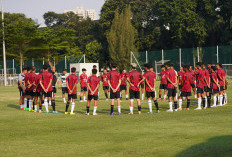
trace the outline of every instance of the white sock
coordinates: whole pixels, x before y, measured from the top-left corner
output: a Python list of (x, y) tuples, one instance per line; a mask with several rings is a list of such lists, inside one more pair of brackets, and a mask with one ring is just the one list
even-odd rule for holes
[(130, 113), (133, 113), (133, 107), (130, 107)]
[(51, 101), (49, 101), (49, 106), (51, 106)]
[(155, 90), (155, 98), (157, 98), (157, 95)]
[(218, 101), (218, 106), (220, 103), (220, 97), (218, 93), (217, 97)]
[(37, 105), (34, 105), (34, 110), (37, 111)]
[(74, 111), (75, 105), (74, 101), (71, 106), (71, 113), (75, 112)]
[(224, 95), (221, 95), (219, 96), (220, 106), (222, 106), (223, 96)]
[(198, 98), (198, 108), (202, 108), (201, 107), (202, 98), (200, 98), (202, 97)]
[(179, 99), (179, 108), (182, 108), (182, 99)]
[(48, 104), (47, 99), (44, 99), (44, 105), (47, 113), (48, 112), (49, 112), (48, 108)]
[(20, 106), (21, 110), (24, 106), (24, 104), (20, 105)]
[(65, 100), (67, 99), (63, 98), (64, 103), (67, 101)]
[(27, 98), (25, 98), (24, 101), (24, 108), (27, 108)]
[(33, 100), (29, 99), (29, 110), (33, 109), (31, 108), (32, 106), (32, 101)]
[(142, 94), (142, 100), (144, 100), (144, 94)]
[(176, 99), (178, 99), (178, 93), (176, 93)]
[(197, 97), (197, 95), (195, 95), (195, 100)]
[(164, 95), (164, 99), (166, 99), (166, 96), (168, 95)]
[(169, 102), (169, 110), (173, 110), (172, 102)]
[(86, 98), (84, 95), (84, 100), (85, 102)]
[(149, 111), (152, 112), (152, 104), (151, 100), (148, 100)]
[(225, 94), (225, 105), (227, 102), (227, 94), (225, 92), (224, 96)]
[(121, 113), (121, 106), (118, 106), (118, 113)]
[(128, 95), (126, 95), (126, 99), (128, 99)]
[(214, 106), (218, 105), (216, 104), (217, 100), (217, 96), (213, 96), (214, 103), (213, 106)]
[(207, 96), (205, 96), (205, 107), (207, 107)]
[(97, 108), (98, 107), (94, 107), (93, 115), (94, 114), (96, 114)]

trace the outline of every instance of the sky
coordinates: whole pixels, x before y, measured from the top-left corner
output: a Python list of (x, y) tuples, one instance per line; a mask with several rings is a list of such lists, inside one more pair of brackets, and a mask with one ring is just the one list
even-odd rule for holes
[(41, 26), (44, 26), (44, 22), (43, 17), (42, 17), (44, 13), (49, 11), (53, 11), (57, 13), (63, 13), (65, 9), (66, 10), (76, 10), (77, 5), (78, 6), (83, 6), (85, 10), (86, 9), (95, 9), (97, 13), (97, 20), (99, 17), (100, 12), (102, 5), (103, 5), (105, 0), (3, 0), (3, 2), (4, 12), (17, 13), (24, 13), (28, 18), (37, 19), (38, 19), (39, 24), (41, 24)]

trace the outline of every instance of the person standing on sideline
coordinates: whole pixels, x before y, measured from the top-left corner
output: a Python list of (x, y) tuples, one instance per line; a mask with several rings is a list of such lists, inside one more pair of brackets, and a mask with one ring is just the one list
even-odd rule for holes
[[(82, 74), (80, 76), (80, 83), (81, 89), (80, 98), (80, 102), (86, 101), (86, 97), (87, 85), (87, 78), (88, 78), (86, 73), (86, 69), (84, 67), (82, 70)], [(83, 95), (83, 99), (82, 101), (82, 97)]]

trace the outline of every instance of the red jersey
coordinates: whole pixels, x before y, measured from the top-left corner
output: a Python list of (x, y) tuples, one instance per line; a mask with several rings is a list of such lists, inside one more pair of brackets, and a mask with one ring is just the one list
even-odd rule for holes
[(41, 77), (41, 74), (38, 74), (36, 77), (36, 81), (35, 82), (37, 86), (36, 91), (37, 92), (42, 92), (43, 91), (41, 86), (39, 82)]
[(32, 90), (36, 89), (36, 84), (35, 86), (37, 75), (34, 73), (30, 73), (29, 78), (29, 82), (32, 86), (29, 88), (29, 91), (34, 91)]
[(217, 74), (216, 72), (212, 72), (210, 75), (211, 81), (211, 86), (210, 84), (212, 90), (213, 89), (218, 89), (218, 88), (217, 84), (212, 80), (214, 79), (217, 83), (218, 79)]
[(29, 90), (27, 86), (28, 86), (28, 82), (30, 73), (26, 73), (24, 79), (24, 81), (26, 89), (24, 90), (28, 91)]
[(196, 87), (204, 89), (205, 83), (205, 79), (204, 81), (205, 76), (205, 72), (202, 70), (197, 70), (196, 72), (195, 70), (196, 81), (197, 79), (196, 83)]
[(171, 89), (175, 89), (176, 87), (171, 83), (177, 83), (175, 82), (176, 80), (176, 76), (177, 78), (176, 72), (172, 69), (168, 69), (165, 71), (167, 78), (170, 78), (168, 79), (172, 82), (167, 81), (167, 88)]
[[(109, 80), (110, 82), (110, 83), (113, 89), (116, 89), (119, 83), (119, 80), (121, 80), (121, 74), (115, 70), (110, 71), (107, 75), (108, 82)], [(119, 87), (117, 91), (120, 91), (120, 89)]]
[[(219, 69), (217, 70), (217, 75), (219, 80), (219, 84), (220, 86), (224, 86), (225, 85), (223, 80), (221, 80), (222, 79), (225, 78), (225, 71), (223, 69)], [(220, 78), (222, 78), (220, 79)]]
[(131, 71), (129, 74), (128, 72), (128, 77), (130, 80), (130, 82), (135, 86), (130, 86), (130, 88), (128, 89), (136, 91), (140, 91), (140, 87), (138, 86), (139, 82), (143, 79), (143, 75), (137, 71), (135, 70)]
[(209, 85), (210, 78), (210, 74), (208, 70), (207, 69), (203, 69), (203, 70), (205, 73), (205, 77), (207, 81), (207, 83), (205, 83), (205, 85), (206, 87), (208, 83)]
[(162, 71), (160, 72), (161, 80), (160, 84), (165, 84), (166, 86), (167, 82), (167, 78), (165, 72), (166, 71)]
[(101, 74), (101, 81), (103, 82), (103, 86), (107, 86), (108, 87), (109, 86), (107, 76), (107, 74), (103, 74), (102, 76)]
[[(87, 83), (88, 83), (92, 91), (94, 91), (96, 88), (100, 83), (100, 79), (96, 76), (92, 76), (88, 77)], [(96, 93), (95, 91), (94, 96), (97, 96), (98, 94), (98, 90), (96, 90)], [(91, 93), (89, 89), (88, 91), (88, 95), (91, 95)]]
[(183, 80), (183, 75), (184, 77), (185, 72), (178, 72), (179, 82), (177, 82), (181, 84)]
[(193, 77), (191, 72), (185, 72), (183, 76), (181, 77), (183, 77), (182, 80), (182, 91), (185, 92), (191, 92), (191, 85), (194, 84)]
[(80, 77), (80, 83), (81, 87), (87, 87), (87, 78), (88, 78), (86, 74), (84, 75), (85, 74), (81, 74)]
[[(47, 89), (50, 82), (53, 78), (53, 77), (52, 73), (48, 72), (43, 72), (41, 75), (40, 80), (42, 83), (45, 89)], [(52, 83), (51, 83), (49, 88), (48, 91), (52, 91), (53, 90), (52, 85)]]
[[(154, 88), (156, 76), (156, 74), (157, 73), (148, 71), (143, 74), (145, 75), (143, 75), (152, 88)], [(151, 90), (151, 89), (146, 82), (145, 80), (145, 88), (146, 92), (155, 92)]]
[(127, 72), (126, 74), (125, 72), (121, 74), (121, 85), (127, 85)]
[[(66, 83), (68, 83), (69, 89), (71, 90), (69, 90), (68, 89), (68, 94), (72, 94), (77, 94), (77, 88), (75, 84), (79, 83), (78, 82), (78, 77), (74, 74), (69, 75), (66, 79)], [(73, 92), (71, 93), (69, 93), (71, 92), (69, 91), (72, 90), (73, 88)]]

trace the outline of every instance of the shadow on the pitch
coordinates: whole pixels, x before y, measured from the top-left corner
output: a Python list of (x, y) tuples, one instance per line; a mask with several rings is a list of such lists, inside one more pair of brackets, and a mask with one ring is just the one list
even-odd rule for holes
[(207, 141), (206, 142), (195, 145), (192, 146), (178, 154), (175, 157), (213, 157), (228, 157), (232, 156), (232, 135), (228, 135), (226, 136), (221, 136), (212, 138)]
[(6, 105), (11, 108), (15, 108), (14, 109), (20, 110), (20, 106), (19, 105), (11, 104)]

